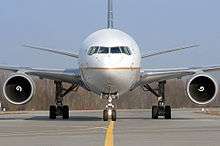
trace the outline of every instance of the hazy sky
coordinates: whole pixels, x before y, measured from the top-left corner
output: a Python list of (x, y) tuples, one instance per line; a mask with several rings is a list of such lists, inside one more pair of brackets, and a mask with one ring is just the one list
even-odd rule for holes
[[(220, 16), (220, 0), (114, 0), (115, 27), (129, 33), (138, 43), (143, 53), (177, 47), (195, 43), (202, 45), (199, 48), (151, 58), (143, 60), (143, 67), (147, 68), (200, 66), (205, 65), (220, 65)], [(68, 68), (77, 67), (77, 60), (67, 57), (37, 51), (21, 47), (22, 44), (26, 43), (60, 49), (75, 52), (79, 51), (81, 43), (87, 35), (99, 29), (106, 27), (106, 4), (107, 0), (20, 0), (1, 0), (0, 5), (0, 63), (3, 64), (38, 67), (59, 68)]]

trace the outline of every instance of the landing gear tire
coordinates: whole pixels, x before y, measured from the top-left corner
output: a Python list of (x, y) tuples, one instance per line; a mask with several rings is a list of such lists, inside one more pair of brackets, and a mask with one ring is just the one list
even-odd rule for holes
[(153, 106), (152, 109), (152, 119), (158, 119), (158, 106)]
[(69, 119), (69, 107), (65, 105), (66, 106), (58, 106), (52, 105), (50, 106), (49, 117), (51, 119), (56, 119), (56, 116), (62, 116), (64, 120), (65, 119)]
[(52, 119), (56, 119), (56, 106), (52, 105), (51, 107), (50, 105), (49, 118)]
[(65, 105), (63, 105), (63, 97), (67, 95), (69, 92), (73, 91), (77, 91), (79, 86), (78, 84), (73, 84), (68, 88), (67, 89), (63, 87), (62, 81), (54, 81), (55, 87), (55, 101), (56, 105), (52, 105), (50, 106), (49, 117), (51, 119), (56, 119), (57, 116), (61, 116), (64, 119), (69, 119), (69, 106)]
[(108, 121), (108, 110), (104, 110), (103, 113), (103, 121)]
[(111, 114), (112, 118), (112, 121), (116, 121), (117, 115), (116, 114), (116, 110), (112, 110), (112, 116)]
[(166, 119), (171, 119), (171, 107), (169, 106), (164, 106), (166, 107), (162, 106), (153, 106), (152, 109), (152, 119), (158, 119), (159, 116), (162, 116)]
[(157, 90), (152, 88), (149, 84), (147, 84), (143, 86), (145, 91), (149, 91), (156, 96), (158, 101), (158, 105), (156, 106), (152, 106), (152, 119), (158, 119), (159, 116), (161, 116), (165, 118), (166, 119), (171, 119), (171, 107), (166, 105), (165, 92), (165, 87), (166, 81), (163, 81), (158, 83), (158, 87)]
[(165, 111), (164, 115), (165, 119), (171, 119), (171, 107), (169, 106), (165, 106)]
[(64, 107), (63, 105), (62, 113), (63, 119), (69, 119), (69, 108), (66, 104)]

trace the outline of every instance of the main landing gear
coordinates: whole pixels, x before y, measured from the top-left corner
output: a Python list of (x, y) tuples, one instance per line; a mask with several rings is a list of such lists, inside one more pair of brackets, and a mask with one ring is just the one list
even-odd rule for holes
[(162, 81), (164, 82), (159, 82), (158, 87), (158, 92), (157, 92), (153, 89), (148, 84), (144, 85), (145, 90), (146, 92), (146, 89), (152, 93), (157, 97), (158, 101), (158, 105), (156, 106), (152, 106), (152, 119), (158, 119), (159, 116), (163, 116), (166, 119), (171, 119), (171, 107), (168, 105), (166, 105), (165, 94), (165, 87), (166, 81)]
[(69, 106), (65, 105), (63, 105), (63, 97), (67, 95), (68, 93), (72, 91), (76, 91), (78, 88), (78, 84), (74, 84), (67, 89), (63, 88), (62, 82), (60, 81), (55, 81), (54, 83), (56, 86), (56, 90), (55, 101), (56, 105), (51, 105), (49, 111), (49, 118), (52, 119), (56, 119), (57, 116), (62, 116), (63, 119), (69, 119)]
[(108, 102), (105, 109), (103, 111), (103, 121), (108, 121), (110, 118), (112, 121), (116, 121), (117, 117), (117, 113), (116, 112), (115, 107), (112, 102), (113, 100), (118, 98), (118, 95), (116, 94), (111, 94), (113, 95), (109, 94), (103, 94), (102, 93), (101, 98), (107, 98)]

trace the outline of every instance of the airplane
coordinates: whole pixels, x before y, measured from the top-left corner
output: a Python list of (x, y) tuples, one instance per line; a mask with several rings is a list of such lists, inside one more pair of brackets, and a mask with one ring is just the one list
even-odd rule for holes
[[(118, 29), (114, 29), (113, 16), (113, 0), (108, 0), (107, 28), (99, 30), (89, 35), (83, 42), (79, 54), (43, 47), (34, 46), (26, 44), (22, 46), (34, 49), (62, 55), (69, 57), (74, 58), (79, 60), (79, 68), (73, 69), (44, 69), (25, 67), (6, 66), (2, 65), (0, 69), (14, 72), (5, 82), (3, 86), (3, 93), (5, 98), (11, 103), (17, 105), (22, 105), (28, 103), (32, 98), (36, 91), (36, 86), (31, 76), (36, 76), (42, 79), (48, 79), (53, 80), (56, 87), (55, 96), (56, 105), (51, 105), (49, 109), (49, 119), (55, 119), (59, 116), (65, 119), (69, 119), (69, 107), (63, 104), (63, 99), (69, 92), (77, 92), (78, 88), (80, 87), (95, 93), (107, 101), (106, 106), (103, 111), (103, 120), (106, 121), (110, 120), (115, 121), (117, 120), (116, 108), (112, 101), (117, 99), (126, 92), (132, 91), (139, 87), (140, 87), (146, 92), (151, 92), (157, 98), (158, 104), (153, 106), (152, 107), (152, 119), (157, 119), (160, 117), (167, 119), (171, 119), (171, 107), (166, 103), (165, 92), (165, 85), (167, 80), (176, 79), (181, 79), (182, 77), (189, 76), (190, 78), (185, 86), (188, 97), (195, 103), (201, 105), (208, 104), (214, 100), (218, 92), (218, 84), (216, 80), (209, 72), (219, 70), (220, 66), (203, 67), (181, 68), (149, 69), (142, 69), (141, 64), (142, 60), (151, 57), (197, 47), (199, 45), (193, 45), (166, 50), (148, 54), (141, 55), (140, 48), (134, 39), (126, 33)], [(157, 83), (158, 87), (157, 89), (152, 88), (152, 83)], [(65, 83), (69, 83), (69, 87), (64, 89), (63, 85)]]

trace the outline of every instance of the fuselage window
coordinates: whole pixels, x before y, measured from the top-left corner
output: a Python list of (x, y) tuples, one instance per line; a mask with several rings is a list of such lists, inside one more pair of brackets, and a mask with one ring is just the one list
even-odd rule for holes
[(108, 54), (109, 52), (109, 48), (107, 47), (100, 47), (98, 53), (101, 54)]
[(116, 54), (117, 53), (121, 53), (121, 51), (119, 47), (112, 47), (111, 49), (111, 53)]
[(100, 47), (91, 47), (89, 50), (88, 55), (92, 55), (97, 53), (99, 48)]

